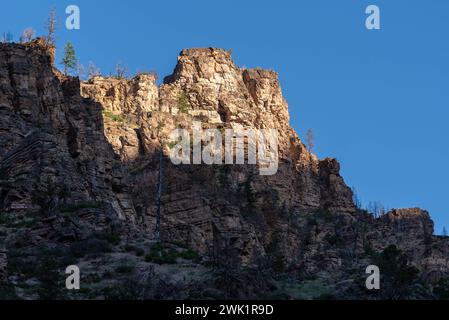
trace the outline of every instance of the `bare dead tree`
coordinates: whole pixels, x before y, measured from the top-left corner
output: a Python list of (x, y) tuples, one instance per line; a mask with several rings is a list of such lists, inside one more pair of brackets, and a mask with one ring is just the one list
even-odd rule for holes
[(46, 42), (46, 44), (51, 46), (55, 44), (55, 40), (54, 36), (57, 26), (57, 18), (56, 9), (53, 8), (50, 12), (49, 18), (46, 22), (45, 27), (47, 31)]
[(386, 212), (384, 205), (380, 202), (376, 201), (374, 202), (369, 202), (367, 209), (367, 211), (371, 213), (375, 218), (377, 218), (387, 213)]
[(356, 207), (356, 208), (360, 209), (362, 208), (362, 204), (357, 192), (356, 188), (354, 187), (350, 188), (352, 189), (353, 195), (353, 201)]
[(99, 68), (91, 61), (90, 61), (87, 68), (87, 75), (88, 79), (92, 78), (96, 76), (100, 76), (101, 74), (101, 72)]
[(118, 79), (125, 79), (128, 70), (126, 66), (120, 61), (116, 64), (116, 73), (115, 77)]
[(29, 42), (34, 38), (35, 34), (35, 30), (33, 28), (29, 27), (30, 28), (27, 28), (23, 31), (21, 36), (20, 38), (20, 42), (24, 43), (25, 42)]
[(314, 146), (314, 134), (312, 129), (310, 129), (312, 128), (308, 129), (307, 134), (307, 141), (309, 153), (310, 151), (311, 153)]
[(79, 79), (85, 79), (86, 75), (86, 68), (81, 64), (79, 59), (78, 59), (76, 67), (76, 77), (77, 75)]
[(0, 42), (3, 43), (9, 43), (13, 42), (13, 34), (10, 32), (4, 32), (1, 38), (0, 37)]

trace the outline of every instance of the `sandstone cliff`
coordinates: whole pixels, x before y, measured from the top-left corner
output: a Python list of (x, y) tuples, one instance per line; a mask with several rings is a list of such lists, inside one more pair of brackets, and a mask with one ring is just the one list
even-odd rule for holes
[[(200, 256), (193, 270), (200, 270), (210, 264), (230, 269), (272, 270), (269, 277), (284, 273), (300, 282), (306, 279), (323, 279), (339, 297), (359, 297), (369, 294), (358, 289), (357, 276), (363, 275), (374, 254), (394, 244), (408, 256), (425, 283), (435, 283), (448, 276), (449, 240), (433, 237), (433, 224), (427, 212), (417, 209), (397, 209), (377, 219), (354, 206), (351, 192), (340, 175), (339, 163), (334, 159), (319, 160), (308, 151), (289, 124), (289, 112), (275, 72), (257, 69), (240, 69), (233, 63), (230, 53), (219, 49), (189, 49), (181, 52), (174, 72), (159, 87), (153, 74), (140, 74), (130, 80), (96, 77), (86, 82), (63, 76), (51, 66), (51, 56), (37, 42), (23, 45), (0, 44), (0, 216), (2, 223), (0, 265), (0, 281), (11, 281), (20, 287), (20, 278), (26, 278), (16, 251), (51, 244), (70, 248), (100, 233), (105, 240), (117, 236), (109, 262), (115, 260), (124, 243), (135, 243), (138, 237), (143, 251), (151, 246), (156, 226), (158, 174), (161, 164), (163, 168), (161, 207), (161, 241), (176, 247), (170, 249), (188, 248)], [(275, 176), (259, 176), (254, 166), (244, 165), (197, 166), (193, 165), (174, 166), (169, 159), (168, 135), (174, 128), (190, 128), (193, 121), (201, 121), (205, 128), (273, 128), (279, 131), (279, 170)], [(254, 292), (270, 290), (262, 286), (244, 293), (238, 290), (227, 292), (228, 297), (254, 296)], [(150, 260), (138, 262), (140, 275), (155, 266)], [(173, 276), (169, 281), (199, 286), (199, 279), (186, 279), (182, 281)], [(7, 262), (9, 255), (15, 260), (11, 268)], [(176, 297), (175, 293), (166, 293), (166, 297)], [(164, 156), (159, 160), (160, 149)]]

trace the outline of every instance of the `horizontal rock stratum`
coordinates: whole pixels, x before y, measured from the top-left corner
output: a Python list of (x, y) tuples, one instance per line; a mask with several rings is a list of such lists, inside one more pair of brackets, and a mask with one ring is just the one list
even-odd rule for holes
[[(78, 262), (91, 266), (93, 257), (88, 253), (100, 254), (99, 243), (113, 237), (107, 256), (113, 266), (128, 243), (148, 249), (154, 242), (158, 208), (160, 212), (160, 234), (162, 243), (173, 246), (172, 251), (187, 248), (198, 255), (197, 271), (212, 264), (219, 270), (251, 270), (254, 276), (263, 269), (276, 284), (278, 275), (286, 275), (298, 283), (315, 279), (322, 281), (340, 298), (379, 297), (363, 290), (365, 270), (389, 246), (394, 245), (403, 252), (418, 270), (420, 283), (431, 285), (447, 277), (449, 270), (449, 239), (433, 236), (433, 224), (427, 212), (420, 209), (396, 209), (378, 218), (354, 206), (353, 195), (341, 176), (339, 162), (331, 158), (320, 160), (306, 148), (289, 124), (289, 111), (275, 72), (261, 69), (241, 69), (234, 64), (228, 51), (212, 48), (182, 50), (173, 73), (159, 87), (153, 74), (140, 74), (131, 79), (95, 77), (85, 82), (63, 75), (52, 66), (52, 56), (40, 42), (23, 44), (0, 44), (0, 267), (0, 282), (13, 284), (19, 289), (29, 279), (20, 264), (40, 261), (39, 248), (46, 247), (68, 250), (94, 238), (98, 240)], [(172, 165), (167, 155), (169, 151), (168, 135), (175, 128), (191, 128), (193, 121), (199, 121), (207, 128), (234, 128), (277, 129), (279, 133), (279, 171), (273, 176), (259, 176), (254, 165), (217, 166)], [(177, 289), (153, 298), (189, 297), (192, 289), (206, 293), (205, 283), (229, 297), (255, 297), (273, 287), (242, 272), (235, 276), (239, 284), (225, 291), (216, 278), (210, 279), (181, 277), (171, 270), (166, 283), (190, 286), (188, 290)], [(149, 268), (157, 276), (164, 271), (149, 259), (136, 258), (136, 273), (148, 275)], [(17, 294), (33, 298), (38, 292), (27, 293), (16, 289)], [(162, 187), (158, 198), (159, 180)], [(158, 172), (162, 163), (162, 178)], [(103, 293), (93, 298), (105, 298)]]

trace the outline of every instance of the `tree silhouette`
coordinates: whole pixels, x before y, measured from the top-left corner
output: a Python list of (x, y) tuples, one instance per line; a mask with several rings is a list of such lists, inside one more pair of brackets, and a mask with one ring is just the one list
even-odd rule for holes
[(72, 70), (76, 69), (77, 63), (75, 53), (75, 51), (71, 42), (68, 42), (65, 47), (64, 56), (62, 60), (62, 64), (64, 65), (64, 73), (67, 77), (69, 69), (70, 70)]

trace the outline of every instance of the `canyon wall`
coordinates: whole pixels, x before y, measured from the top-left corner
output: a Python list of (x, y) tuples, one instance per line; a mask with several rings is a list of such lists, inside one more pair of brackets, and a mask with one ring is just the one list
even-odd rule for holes
[[(52, 67), (50, 54), (38, 43), (23, 44), (0, 44), (0, 216), (14, 222), (1, 239), (0, 250), (6, 250), (0, 257), (0, 282), (7, 262), (8, 248), (25, 239), (35, 245), (51, 242), (67, 243), (88, 237), (90, 233), (100, 231), (117, 232), (123, 239), (138, 234), (152, 240), (156, 229), (158, 175), (162, 165), (161, 235), (162, 241), (180, 244), (198, 252), (205, 261), (243, 267), (250, 267), (267, 263), (303, 277), (321, 277), (333, 282), (344, 289), (355, 272), (361, 273), (370, 263), (369, 251), (379, 252), (394, 244), (408, 255), (425, 280), (434, 283), (449, 275), (449, 240), (433, 236), (433, 224), (427, 212), (420, 209), (397, 209), (377, 218), (355, 206), (352, 199), (353, 195), (341, 176), (339, 162), (331, 158), (320, 160), (306, 148), (290, 125), (288, 106), (283, 96), (277, 75), (274, 71), (238, 68), (227, 51), (215, 48), (182, 50), (173, 73), (158, 87), (154, 74), (140, 74), (131, 79), (95, 77), (85, 82), (64, 76)], [(170, 152), (169, 133), (176, 128), (191, 128), (194, 121), (201, 121), (203, 128), (232, 129), (277, 129), (279, 134), (279, 170), (274, 176), (260, 176), (255, 165), (173, 165), (168, 157)]]

